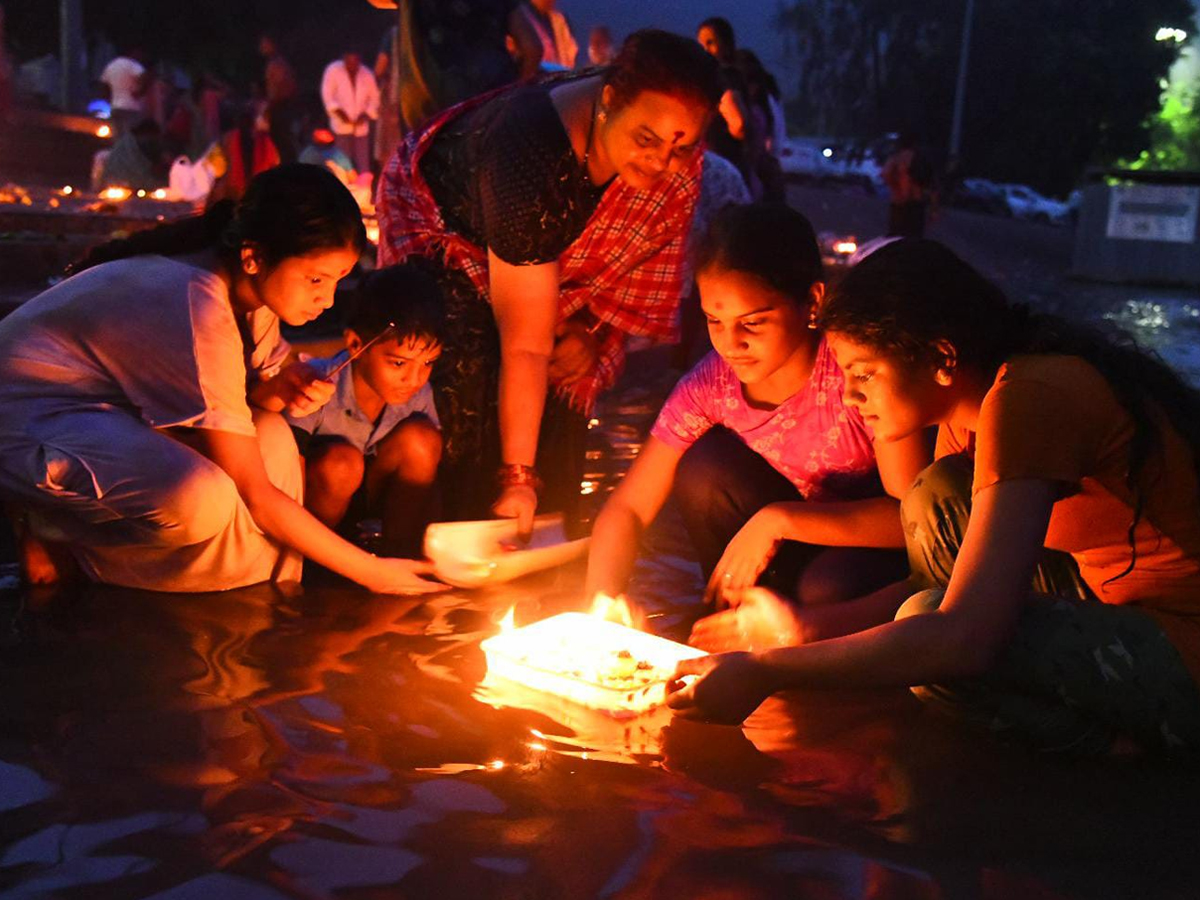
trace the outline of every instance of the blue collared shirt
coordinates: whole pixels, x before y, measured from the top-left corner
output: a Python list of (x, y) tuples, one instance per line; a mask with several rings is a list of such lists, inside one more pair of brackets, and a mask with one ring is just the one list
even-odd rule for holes
[[(404, 404), (386, 404), (377, 423), (370, 421), (359, 407), (354, 389), (351, 364), (342, 369), (336, 377), (336, 390), (333, 399), (312, 414), (302, 417), (286, 416), (290, 424), (315, 436), (331, 436), (343, 439), (365, 455), (373, 454), (377, 444), (389, 434), (402, 421), (415, 414), (424, 414), (435, 426), (441, 428), (431, 389), (428, 382)], [(329, 358), (308, 360), (308, 364), (324, 372), (330, 371), (348, 357), (348, 350)]]

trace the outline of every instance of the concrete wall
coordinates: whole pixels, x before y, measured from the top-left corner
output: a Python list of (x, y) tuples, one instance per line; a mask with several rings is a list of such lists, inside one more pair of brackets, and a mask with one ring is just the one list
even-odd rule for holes
[[(1181, 191), (1200, 191), (1200, 173), (1098, 173), (1084, 189), (1076, 232), (1072, 271), (1074, 275), (1099, 281), (1200, 286), (1200, 217), (1194, 217), (1190, 229), (1190, 240), (1154, 239), (1156, 231), (1165, 231), (1187, 219), (1173, 214), (1187, 205), (1150, 197), (1150, 202), (1137, 203), (1136, 194), (1120, 195), (1114, 182), (1122, 176), (1136, 180), (1118, 182), (1136, 189), (1139, 184), (1155, 187), (1167, 187)], [(1145, 226), (1145, 238), (1116, 237), (1136, 230), (1129, 227), (1131, 214), (1135, 215), (1140, 210), (1146, 212), (1140, 224)]]

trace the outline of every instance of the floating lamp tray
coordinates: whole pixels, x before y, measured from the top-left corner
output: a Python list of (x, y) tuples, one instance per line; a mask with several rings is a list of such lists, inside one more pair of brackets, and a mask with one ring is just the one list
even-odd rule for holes
[(550, 693), (619, 718), (636, 716), (664, 704), (667, 684), (680, 661), (706, 655), (703, 651), (584, 613), (563, 613), (524, 627), (505, 631), (482, 642), (490, 674), (543, 692)]
[(566, 540), (562, 514), (536, 516), (531, 540), (526, 544), (520, 543), (516, 519), (432, 523), (427, 527), (425, 539), (425, 554), (434, 564), (437, 578), (459, 588), (475, 588), (507, 582), (526, 575), (565, 564), (586, 554), (590, 539)]

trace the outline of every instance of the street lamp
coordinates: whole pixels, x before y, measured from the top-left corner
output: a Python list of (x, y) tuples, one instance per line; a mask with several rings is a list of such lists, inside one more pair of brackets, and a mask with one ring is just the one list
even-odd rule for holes
[(958, 159), (961, 145), (962, 124), (969, 57), (970, 40), (974, 11), (974, 0), (967, 0), (962, 31), (960, 56), (957, 77), (949, 149), (949, 159), (953, 161)]
[(83, 32), (82, 0), (60, 0), (59, 9), (61, 75), (60, 88), (60, 104), (63, 111), (69, 113), (76, 111), (85, 85), (82, 55), (84, 45)]
[(1186, 40), (1188, 36), (1187, 32), (1181, 29), (1169, 27), (1161, 27), (1156, 31), (1155, 40), (1161, 42), (1173, 41), (1176, 43), (1181, 43)]

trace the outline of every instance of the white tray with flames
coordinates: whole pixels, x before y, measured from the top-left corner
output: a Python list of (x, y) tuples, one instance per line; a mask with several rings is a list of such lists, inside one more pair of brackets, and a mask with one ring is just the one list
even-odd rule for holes
[(667, 684), (680, 661), (706, 655), (703, 651), (585, 613), (563, 613), (524, 627), (507, 630), (482, 642), (489, 674), (622, 718), (639, 715), (664, 704)]

